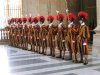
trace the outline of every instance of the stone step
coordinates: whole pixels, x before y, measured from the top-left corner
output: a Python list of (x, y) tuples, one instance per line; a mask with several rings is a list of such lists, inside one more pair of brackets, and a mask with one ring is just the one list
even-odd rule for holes
[(10, 42), (7, 40), (0, 40), (0, 43), (1, 45), (4, 44), (2, 45), (7, 44)]

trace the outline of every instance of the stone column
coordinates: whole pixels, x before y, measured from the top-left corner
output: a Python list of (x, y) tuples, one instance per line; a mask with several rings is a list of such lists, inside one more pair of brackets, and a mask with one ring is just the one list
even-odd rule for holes
[(97, 10), (97, 26), (96, 31), (100, 31), (100, 0), (96, 0), (96, 2), (97, 6), (96, 4)]
[(100, 56), (100, 0), (96, 0), (96, 2), (97, 6), (96, 4), (97, 12), (97, 28), (95, 30), (96, 34), (94, 35), (94, 39), (92, 48), (92, 52), (93, 56)]

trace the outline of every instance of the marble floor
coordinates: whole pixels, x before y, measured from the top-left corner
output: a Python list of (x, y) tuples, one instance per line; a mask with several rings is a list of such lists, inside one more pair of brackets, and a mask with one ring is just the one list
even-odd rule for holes
[(29, 51), (27, 51), (20, 49), (16, 48), (6, 45), (0, 45), (0, 75), (100, 75), (100, 58), (98, 57), (93, 57), (91, 53), (91, 55), (89, 55), (89, 64), (85, 66), (82, 64), (75, 64), (71, 62), (73, 61), (70, 61), (54, 58), (50, 56), (44, 56), (41, 54), (34, 53)]

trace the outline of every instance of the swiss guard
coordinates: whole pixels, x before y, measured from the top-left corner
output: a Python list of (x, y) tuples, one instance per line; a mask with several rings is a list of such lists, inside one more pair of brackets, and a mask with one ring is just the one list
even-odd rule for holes
[(24, 28), (26, 24), (27, 20), (26, 16), (25, 18), (24, 16), (22, 19), (22, 25), (23, 29), (22, 27), (21, 38), (21, 43), (22, 49), (25, 49), (24, 42), (24, 33), (25, 35)]
[(64, 15), (58, 11), (56, 17), (56, 18), (58, 21), (59, 22), (57, 26), (58, 26), (57, 37), (56, 36), (57, 40), (57, 47), (60, 52), (60, 56), (58, 57), (62, 58), (63, 54), (62, 56), (63, 49), (62, 46), (63, 48), (62, 43), (62, 29), (63, 23), (62, 23), (64, 19)]
[(84, 65), (87, 65), (88, 63), (88, 57), (89, 51), (88, 44), (88, 40), (90, 37), (89, 29), (87, 25), (86, 26), (85, 22), (88, 18), (88, 13), (83, 11), (80, 11), (78, 14), (80, 26), (78, 38), (78, 50), (80, 53), (81, 57), (79, 58), (81, 58), (80, 63), (84, 63)]
[(35, 34), (36, 46), (35, 50), (36, 52), (40, 53), (41, 42), (40, 31), (40, 25), (38, 23), (39, 19), (38, 21), (38, 18), (34, 20), (35, 26), (34, 25), (35, 29)]
[(12, 18), (12, 46), (16, 47), (16, 38), (15, 40), (16, 36), (16, 32), (17, 28), (16, 30), (15, 18)]
[(45, 56), (46, 55), (47, 47), (47, 42), (48, 38), (47, 40), (48, 30), (48, 25), (44, 25), (45, 18), (42, 16), (39, 17), (39, 18), (41, 26), (41, 31), (40, 36), (41, 34), (41, 40), (42, 52)]
[(22, 24), (25, 19), (23, 18), (19, 18), (18, 21), (18, 30), (19, 42), (19, 47), (22, 48), (23, 48), (23, 25)]
[(28, 17), (27, 20), (26, 24), (25, 22), (24, 24), (23, 28), (24, 26), (23, 30), (24, 40), (23, 39), (24, 44), (22, 45), (24, 45), (24, 49), (27, 50), (28, 50), (28, 39), (29, 27), (28, 23), (32, 22), (31, 21), (31, 17)]
[(33, 18), (31, 16), (30, 22), (28, 24), (29, 29), (28, 30), (28, 50), (34, 51), (32, 49), (32, 39), (33, 35), (32, 37), (33, 33), (32, 35), (33, 28), (32, 30), (33, 22)]
[(31, 32), (32, 38), (31, 42), (32, 46), (32, 51), (35, 52), (36, 45), (36, 41), (35, 32), (36, 29), (35, 28), (38, 24), (39, 19), (37, 18), (39, 17), (35, 17), (33, 18), (32, 19), (32, 23), (33, 21), (32, 27), (32, 31)]
[[(54, 26), (53, 22), (54, 20), (54, 16), (52, 15), (48, 15), (47, 18), (48, 24), (49, 22), (48, 27), (49, 25), (48, 34), (48, 44), (49, 48), (50, 52), (49, 50), (51, 56), (53, 56), (54, 58), (55, 54), (55, 46), (56, 48), (55, 43), (55, 37), (57, 30), (57, 26)], [(56, 32), (55, 33), (55, 31), (56, 31)]]
[(12, 40), (13, 36), (12, 38), (13, 32), (13, 27), (12, 23), (13, 25), (13, 21), (14, 20), (10, 19), (10, 26), (9, 37), (11, 47), (13, 44), (12, 45)]
[[(67, 35), (68, 38), (67, 43), (68, 41), (67, 45), (68, 43), (69, 56), (70, 54), (69, 58), (74, 60), (72, 61), (75, 63), (77, 63), (77, 39), (78, 31), (78, 27), (75, 23), (74, 25), (74, 22), (76, 18), (76, 16), (72, 13), (68, 13), (66, 16), (66, 20), (68, 20), (68, 37)], [(73, 56), (73, 57), (72, 58), (72, 56)]]
[(10, 43), (10, 35), (11, 23), (11, 19), (8, 19), (8, 24), (5, 28), (7, 32), (6, 36), (7, 34), (7, 40), (8, 38)]

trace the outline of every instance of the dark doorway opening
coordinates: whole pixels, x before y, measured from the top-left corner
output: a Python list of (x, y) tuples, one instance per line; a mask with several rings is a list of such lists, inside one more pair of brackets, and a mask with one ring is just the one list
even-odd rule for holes
[(89, 43), (91, 43), (92, 45), (93, 41), (93, 35), (95, 34), (94, 30), (97, 26), (97, 19), (96, 6), (96, 0), (80, 0), (80, 10), (82, 10), (88, 12), (89, 16), (87, 23), (89, 27), (91, 36)]
[[(67, 2), (67, 4), (69, 11), (75, 13), (76, 16), (79, 11), (84, 11), (88, 12), (89, 16), (88, 20), (86, 24), (89, 26), (91, 37), (89, 43), (91, 43), (92, 45), (93, 41), (93, 35), (96, 33), (93, 31), (97, 26), (97, 19), (96, 6), (96, 0), (66, 0)], [(79, 20), (75, 21), (78, 22), (78, 21)]]

